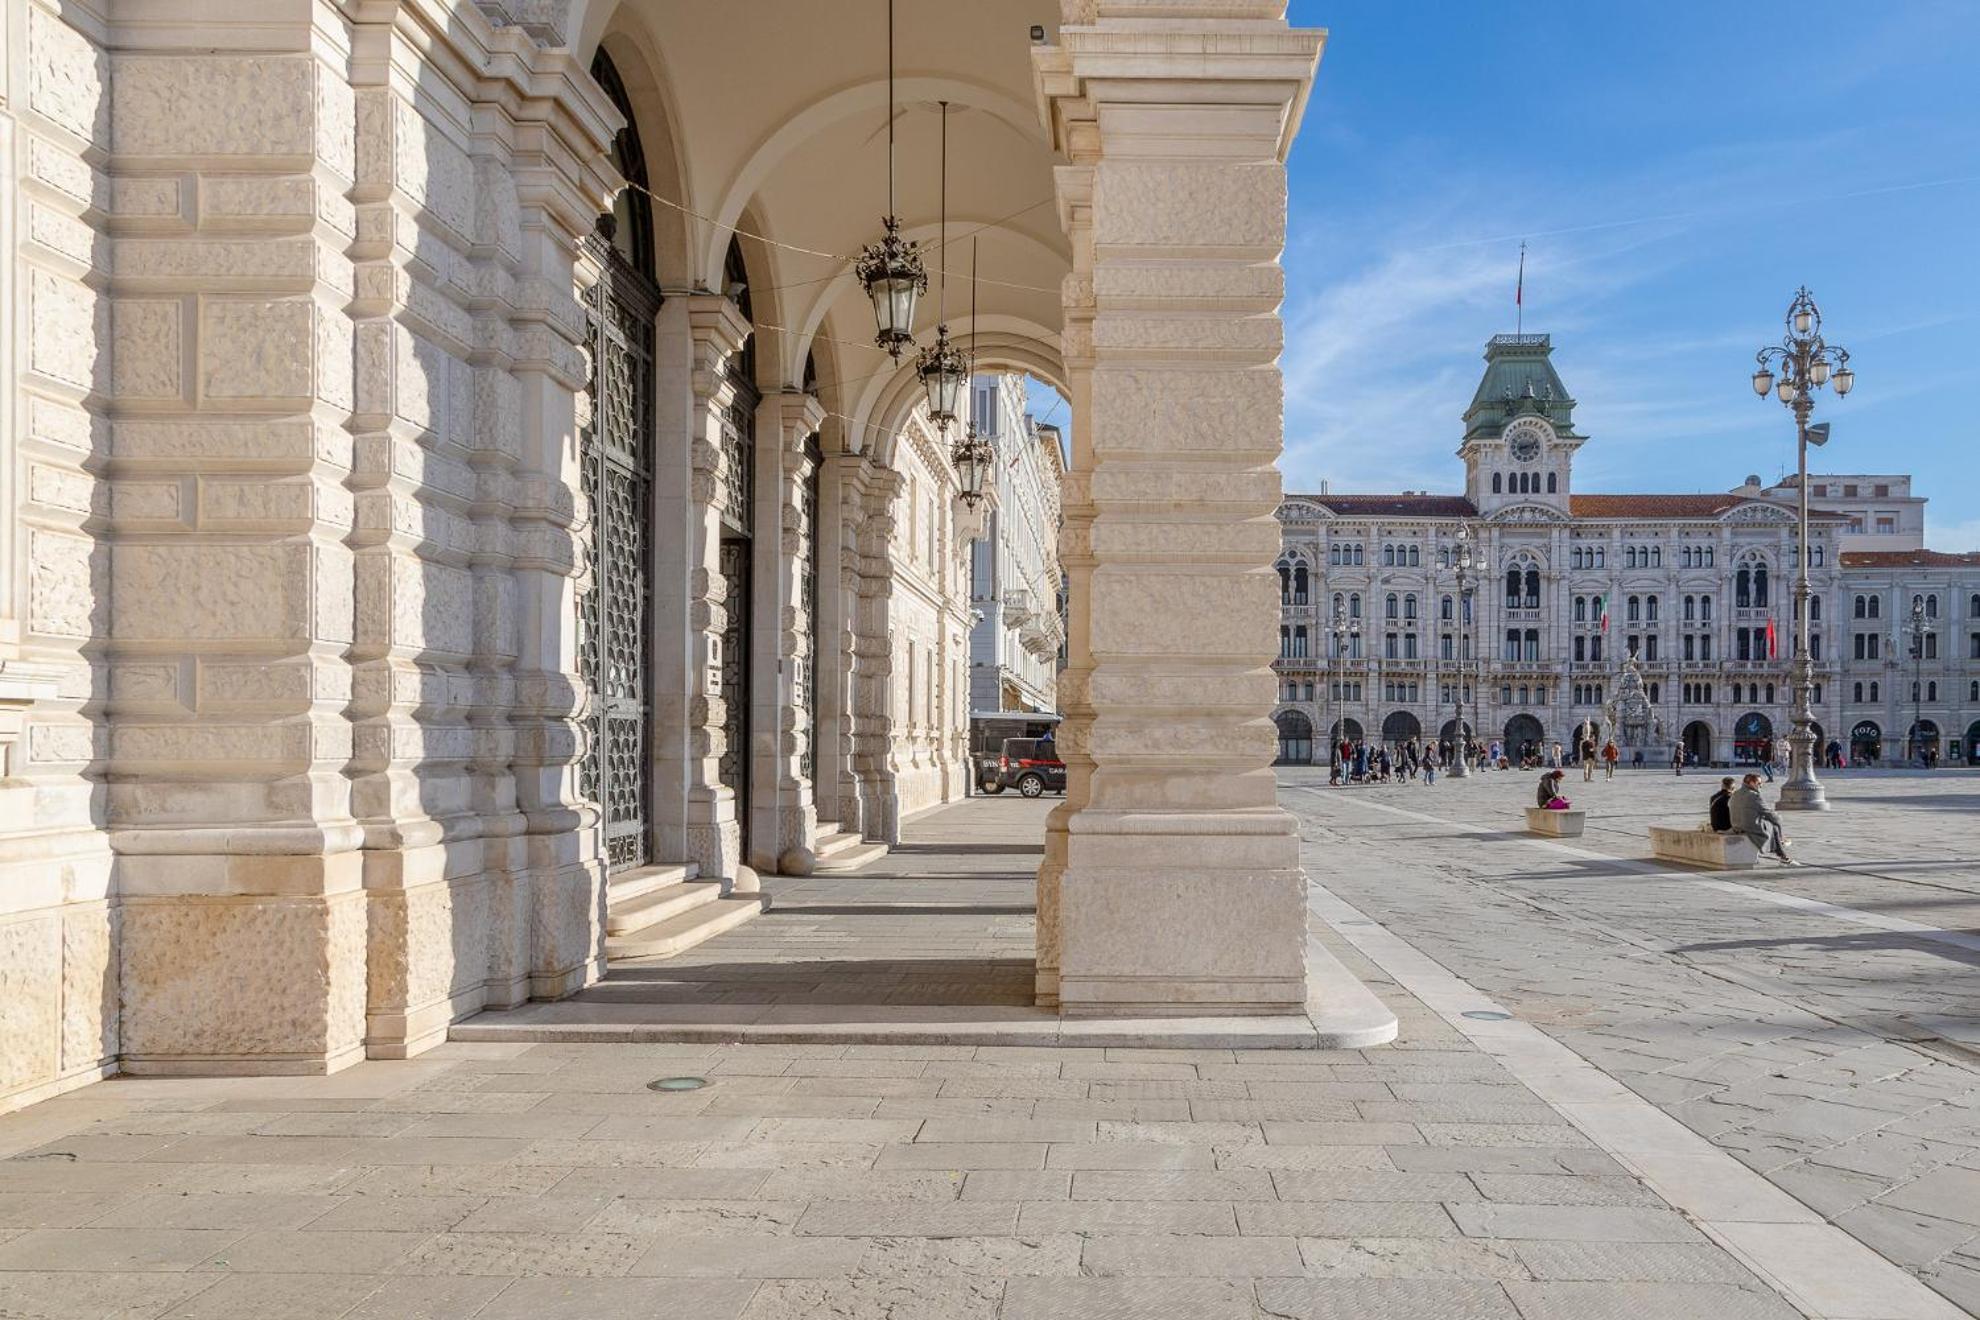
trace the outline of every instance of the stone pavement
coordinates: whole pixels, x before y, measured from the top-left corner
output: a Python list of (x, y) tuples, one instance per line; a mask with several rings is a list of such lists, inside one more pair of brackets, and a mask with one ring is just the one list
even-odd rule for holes
[[(368, 1063), (328, 1078), (113, 1079), (0, 1120), (0, 1317), (609, 1317), (690, 1314), (701, 1320), (1057, 1320), (1488, 1317), (1518, 1320), (1937, 1316), (1876, 1271), (1929, 1295), (1873, 1256), (1865, 1287), (1828, 1292), (1778, 1272), (1762, 1279), (1726, 1219), (1762, 1230), (1835, 1232), (1802, 1210), (1737, 1206), (1677, 1211), (1635, 1154), (1618, 1160), (1591, 1136), (1572, 1071), (1540, 1072), (1497, 1031), (1543, 1029), (1627, 1083), (1731, 1056), (1731, 1087), (1751, 1083), (1766, 1051), (1821, 1097), (1885, 1092), (1852, 1066), (1856, 1049), (1930, 1050), (1930, 1041), (1894, 1047), (1723, 974), (1839, 1000), (1878, 980), (1841, 949), (1841, 977), (1802, 980), (1780, 939), (1843, 923), (1685, 882), (1616, 873), (1422, 815), (1497, 821), (1526, 778), (1315, 795), (1289, 774), (1285, 798), (1304, 817), (1312, 875), (1391, 929), (1348, 915), (1328, 941), (1404, 1019), (1396, 1044), (1357, 1051), (876, 1045), (453, 1043), (415, 1061)], [(780, 891), (793, 935), (820, 962), (916, 961), (915, 940), (977, 973), (1023, 957), (1030, 842), (1044, 808), (989, 801), (999, 836), (961, 883), (975, 912), (920, 912), (906, 857), (883, 874), (810, 880)], [(1932, 1170), (1970, 1173), (1980, 1142), (1962, 1144), (1951, 1100), (1916, 1105), (1916, 1088), (1941, 1079), (1922, 1065), (1894, 1086), (1893, 1145), (1831, 1134), (1824, 1152), (1854, 1147), (1865, 1162), (1954, 1147)], [(763, 947), (778, 994), (826, 993), (835, 975), (805, 976), (782, 943)], [(747, 992), (748, 978), (648, 967), (698, 999)], [(1475, 980), (1524, 1021), (1467, 1022), (1455, 974)], [(891, 894), (902, 929), (884, 934), (825, 909)], [(1618, 926), (1556, 910), (1616, 898)], [(1678, 937), (1631, 932), (1624, 920), (1682, 922)], [(661, 1093), (649, 1084), (671, 1076), (706, 1079), (701, 1089)], [(1907, 949), (1951, 981), (1941, 947)], [(1958, 1207), (1958, 1186), (1910, 1180)], [(928, 987), (910, 968), (899, 992)], [(1676, 944), (1739, 944), (1706, 954)]]
[(1832, 812), (1788, 817), (1803, 868), (1773, 867), (1709, 877), (1622, 858), (1647, 859), (1648, 824), (1693, 824), (1718, 775), (1629, 772), (1588, 785), (1571, 773), (1568, 794), (1590, 813), (1588, 835), (1559, 846), (1515, 832), (1535, 776), (1489, 773), (1465, 782), (1327, 790), (1323, 773), (1288, 771), (1284, 799), (1303, 816), (1308, 875), (1643, 1098), (1968, 1310), (1980, 1311), (1980, 809), (1980, 775), (1854, 774), (1831, 779)]

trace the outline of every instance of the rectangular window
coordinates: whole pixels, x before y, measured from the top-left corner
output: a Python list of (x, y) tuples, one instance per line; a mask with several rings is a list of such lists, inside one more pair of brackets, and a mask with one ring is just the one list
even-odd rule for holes
[(1875, 528), (1876, 534), (1883, 535), (1896, 534), (1896, 519), (1891, 516), (1879, 514), (1876, 518)]
[(1928, 633), (1923, 637), (1924, 647), (1924, 658), (1929, 660), (1938, 658), (1937, 635)]

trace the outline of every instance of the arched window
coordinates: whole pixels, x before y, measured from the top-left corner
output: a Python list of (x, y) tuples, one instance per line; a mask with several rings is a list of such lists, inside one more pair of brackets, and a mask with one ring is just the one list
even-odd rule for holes
[(1938, 618), (1938, 606), (1936, 593), (1925, 596), (1925, 615), (1929, 618)]
[(1969, 617), (1976, 619), (1980, 619), (1980, 594), (1974, 594), (1971, 598), (1969, 604)]
[(1859, 681), (1853, 684), (1853, 701), (1860, 703), (1863, 701), (1864, 689), (1862, 682)]
[(1696, 614), (1696, 602), (1695, 597), (1688, 595), (1683, 598), (1683, 617), (1685, 622), (1691, 622), (1695, 620)]
[(1869, 686), (1869, 700), (1874, 703), (1880, 700), (1879, 683), (1873, 680)]
[(1809, 614), (1811, 621), (1819, 621), (1822, 617), (1822, 604), (1820, 596), (1811, 596), (1809, 602)]
[(1656, 623), (1660, 619), (1659, 597), (1654, 595), (1646, 597), (1646, 616), (1649, 623)]
[(1398, 613), (1399, 597), (1394, 593), (1389, 593), (1385, 599), (1385, 619), (1397, 619)]
[(1308, 604), (1309, 588), (1309, 573), (1304, 561), (1299, 561), (1294, 568), (1293, 582), (1294, 604), (1299, 605)]
[(1650, 547), (1651, 563), (1653, 567), (1661, 567), (1661, 545)]
[(1769, 604), (1768, 569), (1762, 564), (1754, 570), (1754, 587), (1755, 607), (1760, 608), (1766, 608)]
[(1492, 493), (1497, 494), (1502, 493), (1502, 479), (1500, 474), (1494, 473), (1492, 479)]
[(1281, 581), (1281, 588), (1282, 606), (1291, 604), (1292, 579), (1290, 567), (1287, 561), (1282, 559), (1275, 566)]
[(1352, 547), (1352, 560), (1353, 566), (1364, 566), (1364, 546), (1357, 544)]
[(1520, 571), (1516, 568), (1509, 568), (1506, 573), (1505, 587), (1506, 607), (1511, 608), (1518, 608), (1520, 601)]
[(1766, 703), (1771, 704), (1775, 702), (1776, 698), (1775, 684), (1770, 682), (1765, 685), (1765, 699)]
[(1349, 618), (1359, 620), (1362, 616), (1362, 600), (1360, 594), (1356, 592), (1349, 595)]
[(621, 77), (603, 48), (595, 54), (590, 72), (625, 120), (611, 146), (612, 161), (628, 184), (612, 200), (610, 242), (632, 268), (650, 279), (658, 279), (654, 261), (651, 202), (647, 191), (649, 180), (634, 114)]
[(1383, 566), (1388, 567), (1395, 567), (1395, 551), (1393, 545), (1384, 545), (1382, 548), (1382, 558)]
[(1881, 597), (1875, 595), (1871, 595), (1868, 601), (1868, 618), (1880, 618), (1880, 611)]
[(1641, 601), (1639, 597), (1633, 595), (1626, 598), (1626, 619), (1630, 624), (1641, 623)]
[(1404, 619), (1412, 621), (1418, 619), (1418, 597), (1413, 593), (1405, 595), (1404, 606)]
[(1575, 623), (1585, 623), (1587, 619), (1587, 599), (1581, 595), (1573, 598), (1573, 618)]
[(1557, 475), (1553, 473), (1548, 473), (1546, 480), (1546, 489), (1548, 494), (1557, 494)]
[(1752, 575), (1747, 567), (1742, 566), (1737, 571), (1735, 579), (1735, 607), (1741, 609), (1750, 608), (1752, 604)]
[(1538, 608), (1540, 601), (1540, 575), (1537, 569), (1529, 568), (1525, 574), (1525, 604), (1527, 608)]
[(1928, 681), (1927, 688), (1927, 695), (1926, 700), (1933, 702), (1938, 701), (1936, 686), (1936, 681)]
[(1632, 568), (1636, 567), (1636, 548), (1633, 545), (1624, 547), (1624, 568)]
[[(1711, 622), (1713, 609), (1713, 598), (1709, 596), (1700, 596), (1700, 622)], [(1710, 659), (1708, 655), (1700, 658)]]
[(1410, 567), (1420, 567), (1420, 547), (1413, 545), (1408, 548), (1408, 562)]
[(1451, 621), (1454, 616), (1454, 607), (1453, 598), (1449, 595), (1443, 595), (1440, 602), (1440, 618), (1445, 621)]
[(1336, 592), (1333, 596), (1332, 600), (1333, 614), (1338, 615), (1343, 614), (1345, 601), (1342, 593)]

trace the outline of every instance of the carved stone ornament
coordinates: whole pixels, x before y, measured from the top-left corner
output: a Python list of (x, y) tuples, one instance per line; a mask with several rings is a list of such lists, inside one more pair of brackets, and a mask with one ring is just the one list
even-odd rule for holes
[(1721, 516), (1721, 521), (1726, 523), (1771, 524), (1785, 525), (1797, 521), (1794, 514), (1774, 504), (1756, 501), (1740, 504)]
[(1543, 505), (1519, 504), (1503, 508), (1490, 515), (1488, 521), (1496, 523), (1531, 524), (1535, 523), (1560, 524), (1570, 521), (1568, 516), (1560, 511)]

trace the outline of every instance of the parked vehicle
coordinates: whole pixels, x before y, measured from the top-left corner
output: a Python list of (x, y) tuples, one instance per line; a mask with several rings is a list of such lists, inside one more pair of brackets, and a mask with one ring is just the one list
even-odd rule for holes
[(1047, 738), (1013, 738), (1006, 740), (998, 760), (998, 791), (1013, 787), (1025, 798), (1038, 798), (1048, 791), (1064, 793), (1067, 783), (1066, 765), (1058, 756), (1054, 740)]
[(1007, 740), (1017, 738), (1037, 740), (1053, 733), (1061, 718), (1058, 714), (1046, 712), (1005, 711), (972, 713), (970, 728), (970, 753), (977, 793), (998, 794), (1006, 787), (999, 764)]

